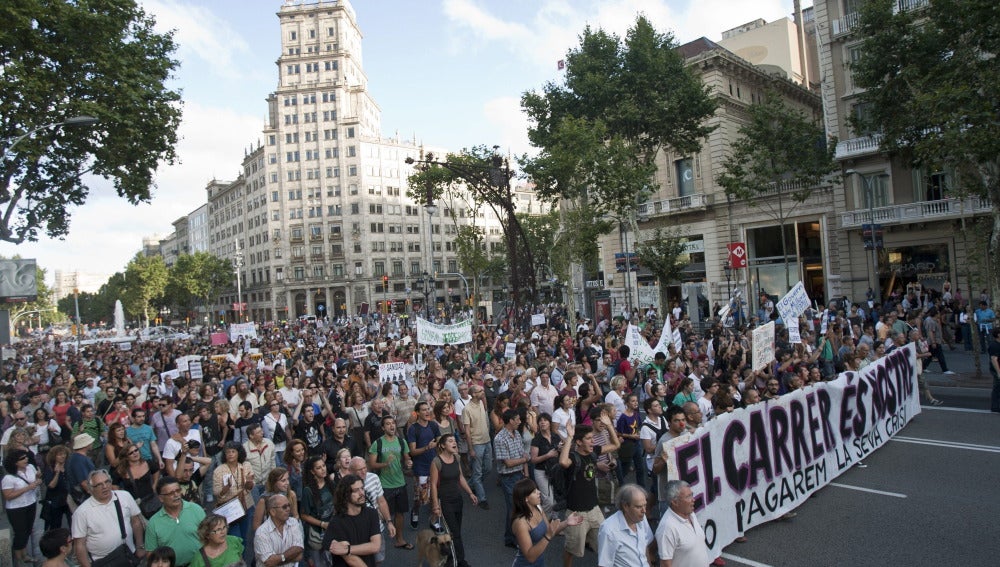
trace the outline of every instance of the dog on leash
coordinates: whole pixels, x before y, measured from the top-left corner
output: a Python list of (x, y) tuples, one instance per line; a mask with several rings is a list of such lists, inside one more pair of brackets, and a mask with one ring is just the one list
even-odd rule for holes
[(452, 564), (451, 549), (452, 539), (450, 534), (436, 534), (432, 529), (423, 529), (417, 535), (418, 567), (422, 566), (426, 563), (427, 567), (446, 567)]

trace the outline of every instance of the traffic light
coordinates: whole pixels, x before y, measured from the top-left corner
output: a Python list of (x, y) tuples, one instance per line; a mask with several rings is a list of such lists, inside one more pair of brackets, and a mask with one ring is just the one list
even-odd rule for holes
[(383, 275), (382, 277), (383, 285), (386, 286), (388, 285), (389, 281), (389, 276), (387, 275)]

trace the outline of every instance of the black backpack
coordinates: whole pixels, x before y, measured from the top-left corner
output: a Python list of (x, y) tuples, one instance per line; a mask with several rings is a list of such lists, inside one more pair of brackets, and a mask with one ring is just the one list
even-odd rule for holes
[(549, 481), (553, 496), (553, 511), (561, 511), (567, 509), (567, 497), (571, 486), (578, 468), (578, 464), (579, 458), (572, 449), (569, 454), (572, 464), (568, 469), (563, 468), (559, 463), (558, 458), (548, 459), (545, 463), (544, 471)]

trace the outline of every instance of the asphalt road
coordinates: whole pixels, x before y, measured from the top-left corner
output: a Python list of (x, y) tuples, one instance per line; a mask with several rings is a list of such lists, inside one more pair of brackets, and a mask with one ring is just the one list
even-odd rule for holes
[[(747, 532), (748, 543), (733, 543), (723, 551), (729, 565), (748, 565), (752, 567), (809, 566), (943, 565), (994, 566), (1000, 564), (1000, 532), (996, 520), (1000, 496), (1000, 415), (982, 410), (988, 407), (989, 391), (981, 387), (965, 388), (944, 385), (934, 391), (947, 405), (926, 408), (895, 438), (865, 460), (866, 468), (852, 468), (797, 509), (796, 519), (769, 523)], [(492, 476), (486, 486), (492, 510), (483, 511), (466, 502), (463, 532), (466, 540), (467, 560), (473, 567), (505, 567), (511, 564), (514, 551), (503, 546), (503, 497)], [(416, 565), (416, 551), (389, 550), (385, 565)], [(546, 555), (547, 567), (561, 567), (562, 538), (555, 538)], [(589, 552), (575, 566), (595, 567), (596, 554)], [(415, 532), (406, 526), (407, 541), (415, 542)], [(424, 516), (421, 528), (428, 526)]]

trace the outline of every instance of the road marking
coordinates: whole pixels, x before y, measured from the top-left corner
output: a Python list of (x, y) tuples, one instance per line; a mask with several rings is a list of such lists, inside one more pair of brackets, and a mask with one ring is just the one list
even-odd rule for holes
[(847, 489), (865, 492), (887, 496), (901, 498), (908, 498), (905, 494), (890, 492), (867, 488), (856, 486), (833, 482), (829, 485)]
[(994, 413), (989, 410), (978, 409), (964, 408), (957, 408), (938, 406), (921, 406), (921, 410), (948, 411), (956, 412), (975, 413)]
[(722, 553), (721, 556), (725, 559), (733, 561), (747, 565), (751, 567), (773, 567), (767, 564), (727, 553)]
[(972, 444), (955, 442), (916, 438), (901, 436), (897, 436), (890, 439), (893, 441), (950, 448), (963, 449), (994, 453), (1000, 453), (1000, 447), (996, 446)]

